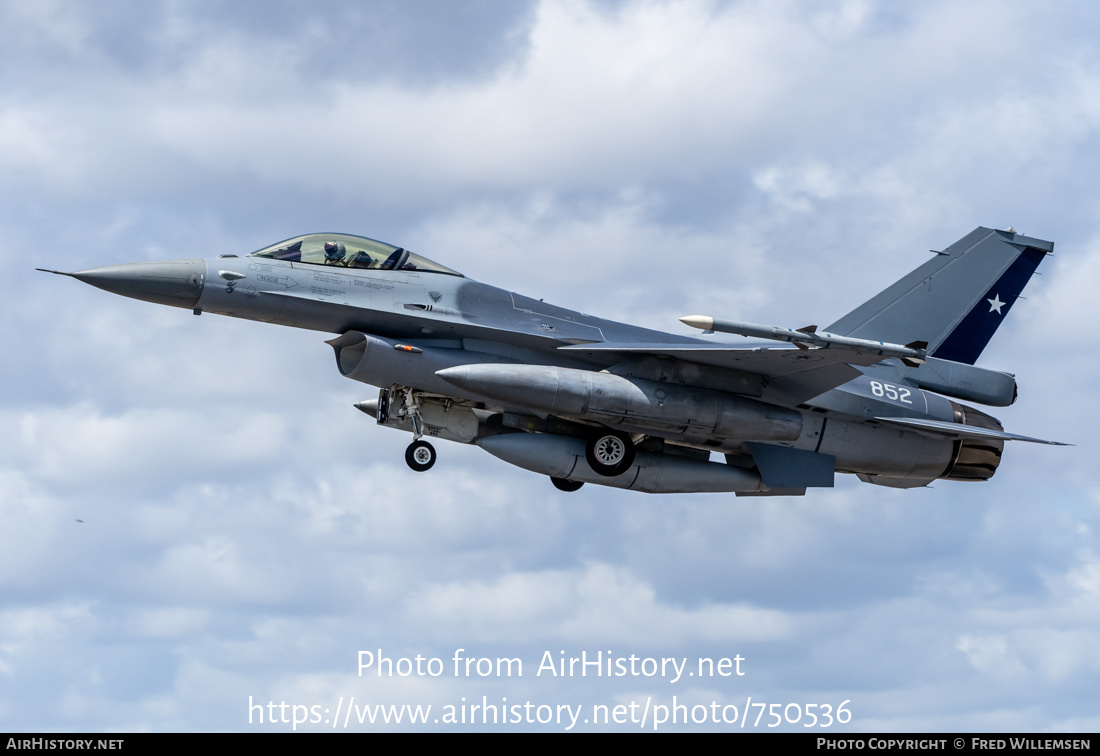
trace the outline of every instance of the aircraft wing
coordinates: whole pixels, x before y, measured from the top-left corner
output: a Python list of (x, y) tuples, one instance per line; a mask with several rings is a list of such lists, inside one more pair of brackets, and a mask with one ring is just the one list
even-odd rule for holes
[(1009, 433), (992, 429), (945, 421), (904, 417), (877, 417), (876, 420), (935, 435), (956, 438), (986, 439), (1003, 441), (1012, 440), (1053, 445), (1072, 445), (1062, 442), (1051, 441)]
[(854, 365), (869, 366), (889, 357), (849, 348), (821, 348), (799, 349), (789, 344), (778, 345), (751, 343), (740, 345), (716, 342), (649, 344), (604, 342), (560, 347), (562, 351), (595, 357), (611, 353), (620, 354), (624, 357), (657, 356), (734, 370), (767, 378), (769, 393), (775, 392), (791, 403), (799, 403), (846, 383), (862, 374)]

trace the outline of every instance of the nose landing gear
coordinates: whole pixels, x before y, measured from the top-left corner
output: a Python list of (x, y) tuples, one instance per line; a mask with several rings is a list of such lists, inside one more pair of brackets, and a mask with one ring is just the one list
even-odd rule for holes
[(407, 447), (405, 454), (405, 460), (408, 465), (413, 471), (422, 472), (429, 470), (435, 464), (437, 457), (437, 453), (433, 446), (428, 442), (421, 440), (416, 440)]

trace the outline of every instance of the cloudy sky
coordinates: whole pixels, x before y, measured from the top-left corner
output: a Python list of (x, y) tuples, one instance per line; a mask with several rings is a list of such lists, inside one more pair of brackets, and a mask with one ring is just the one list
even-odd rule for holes
[[(787, 2), (507, 0), (334, 3), (185, 1), (92, 3), (9, 0), (0, 4), (0, 223), (6, 291), (0, 303), (0, 730), (290, 730), (259, 718), (248, 702), (312, 706), (432, 705), (432, 720), (462, 703), (639, 706), (697, 705), (848, 705), (851, 730), (1099, 730), (1100, 476), (1094, 464), (1096, 287), (1100, 285), (1100, 10), (1083, 2)], [(292, 235), (330, 229), (401, 244), (479, 280), (594, 314), (687, 334), (675, 318), (694, 312), (794, 327), (828, 323), (978, 225), (1014, 228), (1057, 244), (979, 364), (1017, 373), (1021, 401), (996, 413), (1010, 431), (1075, 443), (1074, 448), (1011, 444), (993, 481), (896, 492), (842, 477), (836, 488), (789, 500), (702, 495), (651, 496), (591, 486), (569, 495), (472, 447), (443, 443), (435, 469), (416, 475), (402, 461), (408, 436), (378, 426), (350, 406), (374, 391), (339, 376), (323, 334), (210, 316), (125, 299), (33, 270), (248, 252)], [(536, 677), (545, 652), (683, 659), (743, 657), (742, 677)], [(357, 675), (361, 649), (392, 658), (438, 658), (447, 665), (439, 677)], [(523, 677), (454, 677), (455, 650), (471, 658), (522, 658)], [(425, 729), (425, 725), (356, 723), (349, 730)], [(565, 729), (511, 722), (495, 729)]]

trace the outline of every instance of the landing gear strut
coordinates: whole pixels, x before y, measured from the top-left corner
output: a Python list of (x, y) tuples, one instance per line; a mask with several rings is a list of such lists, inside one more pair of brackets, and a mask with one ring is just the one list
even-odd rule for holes
[(428, 470), (435, 464), (437, 457), (436, 451), (430, 443), (420, 440), (416, 440), (407, 447), (405, 454), (405, 459), (409, 467), (416, 472), (423, 472)]
[(429, 470), (436, 463), (437, 453), (433, 446), (429, 443), (422, 440), (423, 433), (423, 421), (420, 414), (420, 406), (415, 392), (410, 388), (403, 389), (405, 394), (404, 409), (406, 415), (412, 423), (414, 436), (414, 440), (407, 448), (405, 454), (406, 463), (413, 471), (422, 472)]

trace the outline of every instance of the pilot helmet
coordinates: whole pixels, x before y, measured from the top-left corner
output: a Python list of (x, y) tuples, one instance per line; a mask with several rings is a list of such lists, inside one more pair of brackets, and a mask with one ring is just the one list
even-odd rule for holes
[(330, 241), (324, 244), (325, 258), (328, 261), (336, 261), (341, 260), (345, 257), (346, 249), (344, 244)]

